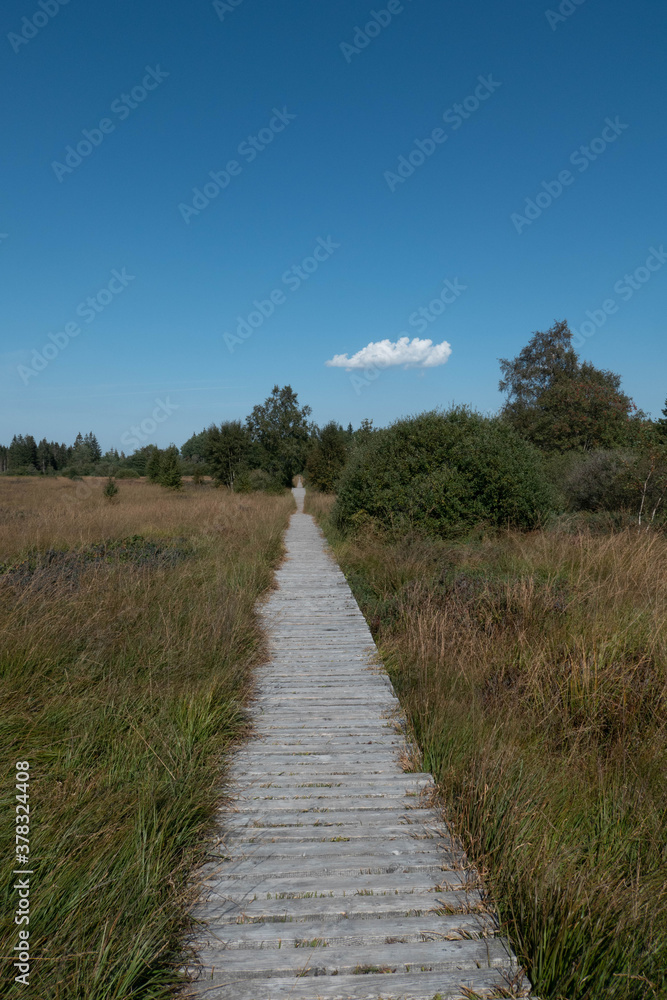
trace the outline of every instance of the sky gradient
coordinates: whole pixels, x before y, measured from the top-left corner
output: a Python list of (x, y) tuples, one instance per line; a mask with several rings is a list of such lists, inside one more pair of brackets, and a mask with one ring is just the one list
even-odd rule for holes
[[(667, 8), (656, 0), (630, 7), (619, 0), (549, 3), (326, 0), (195, 2), (85, 5), (79, 0), (8, 0), (2, 10), (3, 188), (0, 216), (2, 444), (16, 432), (71, 442), (78, 431), (94, 430), (103, 448), (124, 448), (131, 428), (158, 424), (140, 443), (178, 444), (212, 422), (243, 417), (278, 384), (290, 383), (318, 421), (386, 424), (399, 416), (457, 402), (491, 413), (500, 406), (498, 357), (514, 357), (533, 333), (564, 317), (577, 332), (582, 357), (621, 374), (625, 391), (656, 417), (667, 397), (665, 162)], [(350, 370), (326, 362), (384, 341), (394, 345), (404, 336), (451, 345), (435, 353), (422, 345), (397, 357), (426, 367), (372, 365)]]

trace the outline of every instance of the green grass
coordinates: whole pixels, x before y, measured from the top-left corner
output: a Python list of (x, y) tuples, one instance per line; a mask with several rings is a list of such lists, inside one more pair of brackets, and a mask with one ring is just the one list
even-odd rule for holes
[(341, 537), (327, 519), (327, 502), (313, 496), (310, 507), (318, 513), (369, 623), (424, 756), (424, 767), (437, 778), (452, 825), (483, 875), (506, 929), (535, 986), (535, 995), (553, 1000), (652, 1000), (667, 997), (667, 544), (664, 535), (629, 531), (608, 535), (549, 533), (507, 534), (454, 544), (368, 533)]
[[(4, 628), (0, 659), (0, 739), (5, 767), (2, 788), (2, 914), (3, 998), (37, 996), (42, 1000), (156, 1000), (172, 996), (179, 975), (196, 867), (204, 860), (206, 836), (222, 789), (225, 750), (243, 734), (250, 670), (264, 652), (254, 610), (256, 598), (270, 586), (292, 500), (287, 497), (238, 497), (205, 488), (174, 497), (146, 484), (123, 484), (119, 504), (105, 506), (101, 494), (69, 508), (51, 484), (30, 483), (17, 499), (8, 480), (0, 489), (22, 535), (1, 540), (0, 609)], [(13, 916), (17, 898), (9, 874), (15, 866), (12, 849), (14, 763), (30, 761), (31, 853), (30, 988), (14, 983), (10, 956), (18, 938)], [(63, 554), (45, 564), (40, 552), (56, 547)]]

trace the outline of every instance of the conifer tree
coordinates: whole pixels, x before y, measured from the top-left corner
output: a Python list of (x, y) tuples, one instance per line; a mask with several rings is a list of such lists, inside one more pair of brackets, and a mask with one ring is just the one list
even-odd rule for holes
[(160, 481), (162, 466), (162, 455), (160, 451), (157, 447), (154, 447), (146, 464), (146, 475), (149, 481), (153, 483), (156, 483)]
[(175, 445), (170, 445), (164, 452), (162, 458), (160, 472), (158, 482), (164, 487), (176, 490), (182, 488), (182, 475), (179, 460), (179, 455), (178, 450)]
[(109, 476), (105, 485), (103, 488), (103, 496), (110, 502), (115, 501), (117, 498), (119, 493), (119, 489), (113, 476)]

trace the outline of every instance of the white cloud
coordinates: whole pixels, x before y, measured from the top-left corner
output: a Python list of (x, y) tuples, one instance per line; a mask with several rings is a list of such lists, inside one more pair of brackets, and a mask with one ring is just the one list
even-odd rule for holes
[(399, 366), (406, 368), (428, 368), (446, 364), (453, 350), (447, 340), (435, 345), (431, 339), (410, 338), (406, 336), (398, 339), (395, 343), (387, 339), (377, 342), (372, 342), (351, 357), (346, 354), (339, 354), (326, 362), (327, 366), (344, 368), (349, 371), (353, 369), (384, 368)]

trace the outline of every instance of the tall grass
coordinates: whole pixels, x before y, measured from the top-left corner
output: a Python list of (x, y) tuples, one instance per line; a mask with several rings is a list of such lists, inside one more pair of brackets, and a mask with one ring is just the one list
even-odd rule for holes
[(627, 531), (607, 536), (550, 532), (514, 533), (458, 544), (360, 533), (343, 539), (327, 520), (328, 499), (311, 498), (371, 627), (425, 755), (425, 766), (437, 776), (451, 820), (482, 870), (509, 934), (541, 997), (574, 1000), (643, 1000), (667, 996), (667, 715), (667, 539), (662, 535)]
[[(63, 484), (63, 480), (10, 480), (0, 479), (0, 564), (0, 613), (3, 625), (0, 653), (0, 738), (5, 765), (2, 794), (2, 958), (3, 997), (38, 997), (42, 1000), (149, 1000), (171, 996), (178, 970), (193, 872), (202, 859), (206, 832), (220, 794), (224, 750), (242, 733), (251, 666), (263, 655), (263, 645), (253, 608), (258, 596), (271, 585), (272, 568), (281, 556), (281, 535), (293, 506), (292, 497), (240, 496), (200, 486), (175, 495), (143, 482), (121, 482), (119, 503), (110, 504), (102, 498), (102, 480)], [(14, 763), (26, 759), (31, 764), (31, 891), (30, 946), (34, 964), (29, 988), (13, 983), (12, 950), (17, 942), (11, 872), (15, 866), (12, 849)]]

